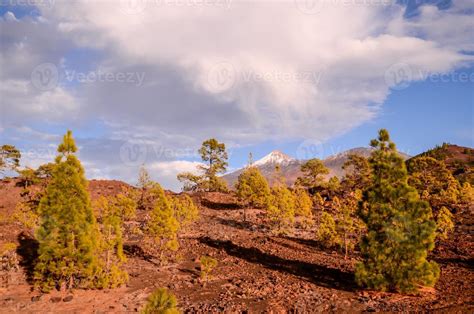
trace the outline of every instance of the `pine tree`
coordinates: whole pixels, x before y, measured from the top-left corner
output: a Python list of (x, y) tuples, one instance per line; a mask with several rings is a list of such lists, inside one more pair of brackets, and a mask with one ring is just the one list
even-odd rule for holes
[(151, 190), (151, 192), (155, 200), (154, 206), (150, 214), (149, 220), (147, 221), (146, 232), (151, 238), (154, 244), (157, 244), (161, 262), (165, 262), (165, 254), (168, 252), (173, 252), (178, 250), (179, 244), (177, 238), (177, 234), (180, 227), (169, 201), (163, 190), (159, 184), (155, 183)]
[(340, 243), (340, 240), (337, 233), (335, 220), (331, 214), (325, 211), (321, 214), (321, 220), (317, 230), (317, 238), (323, 246), (327, 248), (331, 248)]
[(344, 187), (350, 190), (359, 190), (364, 191), (370, 184), (372, 175), (370, 165), (368, 159), (362, 156), (355, 154), (350, 154), (347, 161), (344, 163), (343, 168), (346, 172), (342, 183)]
[(169, 200), (174, 213), (174, 215), (178, 222), (181, 230), (188, 226), (190, 224), (195, 221), (199, 218), (199, 209), (193, 201), (188, 195), (184, 194), (176, 197), (171, 197)]
[(453, 207), (458, 203), (458, 199), (460, 192), (460, 186), (458, 182), (447, 168), (443, 161), (439, 161), (431, 157), (417, 157), (410, 159), (407, 163), (407, 168), (410, 174), (409, 180), (409, 184), (417, 189), (420, 194), (422, 199), (428, 201), (433, 209), (439, 210), (443, 206)]
[(342, 200), (335, 198), (333, 200), (333, 206), (336, 212), (336, 231), (338, 236), (339, 242), (340, 247), (344, 250), (345, 258), (346, 260), (349, 252), (354, 249), (355, 243), (358, 238), (360, 232), (362, 228), (362, 224), (359, 218), (354, 216), (356, 211), (357, 205), (361, 197), (360, 193), (353, 193), (346, 198)]
[(179, 310), (177, 308), (177, 302), (176, 297), (165, 288), (159, 288), (152, 293), (148, 298), (147, 303), (144, 309), (143, 308), (142, 314), (179, 314)]
[(45, 290), (65, 285), (69, 288), (78, 287), (90, 287), (94, 285), (95, 277), (100, 270), (97, 256), (98, 244), (96, 240), (98, 236), (97, 226), (90, 203), (89, 195), (87, 191), (87, 183), (81, 163), (74, 154), (77, 150), (71, 131), (68, 131), (58, 149), (59, 154), (56, 159), (53, 176), (40, 203), (38, 210), (40, 217), (40, 226), (35, 235), (39, 243), (38, 257), (34, 272), (34, 277), (38, 286)]
[(313, 189), (322, 185), (324, 180), (325, 175), (329, 174), (329, 170), (325, 167), (321, 160), (315, 158), (309, 160), (301, 166), (301, 171), (303, 174), (303, 176), (299, 177), (296, 182), (297, 185), (300, 185), (309, 189)]
[(431, 209), (427, 202), (420, 200), (416, 189), (408, 185), (408, 176), (404, 161), (398, 154), (394, 143), (390, 141), (389, 133), (382, 128), (377, 139), (371, 141), (371, 146), (376, 148), (369, 160), (373, 175), (370, 187), (364, 192), (363, 199), (359, 206), (359, 215), (367, 226), (367, 233), (360, 244), (363, 261), (356, 266), (356, 280), (358, 284), (381, 290), (398, 290), (403, 292), (416, 290), (421, 285), (433, 286), (439, 275), (439, 268), (436, 263), (427, 261), (428, 252), (434, 248), (434, 244), (436, 225), (433, 219)]
[(226, 182), (217, 174), (225, 173), (228, 164), (227, 161), (228, 157), (224, 143), (220, 143), (215, 139), (212, 138), (203, 142), (201, 147), (198, 151), (202, 159), (205, 164), (198, 167), (203, 174), (202, 175), (198, 175), (188, 172), (178, 174), (177, 179), (183, 183), (183, 191), (199, 191), (222, 192), (228, 192), (228, 188)]
[(95, 202), (95, 206), (100, 210), (100, 232), (99, 251), (101, 255), (101, 264), (102, 272), (99, 276), (97, 286), (103, 288), (114, 288), (120, 286), (128, 281), (128, 273), (123, 269), (123, 265), (126, 259), (123, 249), (122, 224), (123, 211), (116, 197), (101, 197)]
[(19, 166), (21, 155), (20, 151), (14, 146), (12, 145), (3, 145), (1, 146), (0, 147), (0, 174), (4, 174), (7, 171), (16, 171)]
[(293, 191), (295, 202), (295, 215), (301, 218), (301, 224), (303, 228), (307, 228), (314, 224), (312, 210), (313, 206), (313, 202), (311, 198), (306, 191), (306, 190), (300, 187), (301, 188), (295, 188)]
[(449, 234), (453, 231), (455, 226), (453, 220), (454, 216), (453, 215), (447, 208), (443, 206), (440, 210), (437, 216), (436, 224), (437, 226), (437, 234), (440, 239), (445, 240), (447, 239)]
[(280, 234), (287, 234), (293, 226), (295, 213), (295, 201), (294, 196), (284, 182), (284, 180), (279, 171), (278, 165), (275, 169), (275, 184), (271, 190), (272, 194), (267, 207), (267, 214), (276, 232)]
[(235, 186), (237, 196), (242, 203), (244, 203), (244, 221), (246, 221), (246, 209), (249, 205), (258, 208), (263, 208), (267, 206), (271, 193), (269, 185), (267, 181), (258, 168), (250, 165), (239, 175), (238, 180)]
[(220, 178), (216, 176), (220, 173), (225, 173), (228, 164), (227, 161), (228, 157), (224, 143), (220, 143), (215, 139), (212, 138), (203, 142), (202, 146), (199, 150), (202, 160), (208, 164), (200, 167), (204, 174), (206, 185), (205, 183), (204, 189), (208, 191), (223, 192), (227, 192), (227, 186), (225, 182)]
[(149, 189), (153, 186), (154, 182), (152, 181), (148, 172), (144, 165), (142, 165), (139, 171), (139, 175), (137, 187), (138, 187), (140, 191), (140, 195), (138, 201), (138, 205), (137, 203), (138, 208), (142, 210), (146, 210), (150, 209), (152, 205), (152, 201), (150, 199)]

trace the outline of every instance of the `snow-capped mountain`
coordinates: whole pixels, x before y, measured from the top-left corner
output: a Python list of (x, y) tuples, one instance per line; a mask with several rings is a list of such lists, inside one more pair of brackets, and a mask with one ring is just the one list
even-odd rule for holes
[[(273, 175), (275, 170), (275, 166), (279, 164), (281, 173), (286, 179), (288, 185), (292, 185), (298, 177), (302, 175), (300, 168), (305, 161), (306, 160), (298, 160), (287, 155), (279, 151), (272, 151), (272, 152), (252, 164), (257, 167), (258, 167), (261, 172), (272, 185)], [(374, 148), (370, 148), (360, 147), (359, 148), (355, 148), (330, 156), (323, 160), (324, 165), (330, 170), (328, 177), (336, 176), (340, 178), (344, 175), (344, 171), (342, 167), (347, 160), (350, 154), (355, 154), (365, 157), (369, 157)], [(233, 188), (240, 174), (243, 170), (243, 168), (224, 175), (223, 179), (227, 181), (229, 187)], [(405, 159), (409, 158), (407, 154), (399, 153)]]
[(269, 154), (258, 160), (253, 163), (254, 166), (263, 166), (268, 164), (277, 165), (286, 165), (296, 160), (296, 159), (293, 158), (279, 151), (275, 150), (276, 151), (273, 151)]

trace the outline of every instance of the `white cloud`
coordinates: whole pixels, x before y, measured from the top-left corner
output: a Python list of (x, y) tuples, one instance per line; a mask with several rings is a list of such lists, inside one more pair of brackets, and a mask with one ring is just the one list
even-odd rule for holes
[[(326, 1), (317, 14), (305, 14), (295, 1), (232, 1), (230, 6), (197, 5), (208, 1), (190, 1), (191, 5), (179, 5), (180, 1), (146, 1), (146, 10), (134, 10), (120, 5), (128, 1), (57, 1), (52, 8), (42, 7), (42, 18), (15, 17), (8, 13), (0, 19), (2, 47), (0, 51), (0, 127), (4, 129), (46, 120), (45, 124), (86, 125), (92, 121), (101, 121), (107, 129), (93, 139), (83, 139), (81, 154), (90, 177), (118, 178), (133, 182), (139, 168), (125, 166), (120, 159), (120, 148), (124, 141), (138, 142), (150, 148), (146, 160), (160, 181), (165, 180), (170, 187), (176, 187), (175, 175), (177, 171), (192, 168), (196, 162), (180, 160), (190, 157), (204, 139), (216, 136), (231, 147), (253, 144), (268, 140), (291, 140), (303, 138), (324, 142), (372, 119), (378, 114), (394, 83), (387, 75), (393, 67), (409, 66), (409, 81), (423, 80), (423, 73), (446, 73), (472, 62), (473, 57), (460, 52), (473, 50), (473, 15), (465, 13), (474, 9), (472, 0), (455, 1), (448, 10), (439, 10), (434, 6), (422, 6), (418, 17), (407, 20), (403, 17), (405, 7), (374, 1), (372, 5), (357, 1)], [(60, 76), (57, 86), (46, 90), (36, 90), (30, 78), (35, 67), (46, 62), (56, 65), (60, 72), (66, 70), (103, 69), (114, 74), (114, 80), (89, 83), (67, 82)], [(97, 53), (96, 58), (77, 63), (72, 52), (79, 48)], [(117, 79), (118, 75), (144, 75), (143, 84), (131, 84)], [(172, 149), (172, 157), (156, 152)]]

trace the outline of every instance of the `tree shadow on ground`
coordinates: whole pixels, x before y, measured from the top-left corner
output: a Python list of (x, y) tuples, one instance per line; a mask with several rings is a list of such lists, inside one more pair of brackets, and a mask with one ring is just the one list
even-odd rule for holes
[(216, 210), (238, 210), (242, 208), (239, 204), (235, 203), (222, 202), (216, 202), (206, 199), (202, 199), (201, 201), (201, 205), (208, 208)]
[(17, 248), (16, 253), (21, 257), (20, 266), (24, 268), (25, 270), (27, 282), (31, 284), (33, 280), (33, 275), (36, 262), (38, 256), (39, 242), (31, 236), (24, 232), (23, 232), (18, 235), (18, 239), (19, 245)]
[(474, 270), (474, 259), (470, 258), (466, 259), (456, 258), (446, 258), (434, 257), (433, 260), (439, 264), (447, 265), (452, 264), (453, 264), (457, 267), (462, 267), (467, 269)]
[(143, 248), (136, 244), (124, 244), (123, 246), (123, 250), (127, 257), (137, 257), (156, 266), (162, 266), (154, 261), (155, 258), (156, 257), (144, 251)]
[(227, 219), (219, 217), (216, 217), (215, 220), (219, 223), (226, 226), (232, 227), (237, 229), (250, 231), (254, 231), (256, 230), (252, 230), (252, 224), (249, 222), (242, 221), (238, 221), (231, 219)]
[(357, 288), (354, 281), (353, 274), (336, 269), (297, 260), (288, 260), (275, 255), (266, 253), (256, 248), (247, 248), (239, 246), (230, 241), (215, 240), (208, 237), (201, 237), (200, 242), (216, 249), (223, 249), (230, 255), (247, 261), (252, 263), (259, 264), (270, 269), (288, 273), (305, 279), (317, 285), (330, 288), (347, 291), (355, 291)]

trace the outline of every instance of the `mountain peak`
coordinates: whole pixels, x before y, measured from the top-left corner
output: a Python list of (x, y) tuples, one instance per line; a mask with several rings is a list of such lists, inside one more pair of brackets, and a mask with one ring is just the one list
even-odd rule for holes
[(287, 164), (290, 162), (295, 160), (295, 159), (277, 150), (275, 150), (270, 153), (262, 158), (253, 163), (255, 164), (253, 165), (260, 166), (266, 164)]

